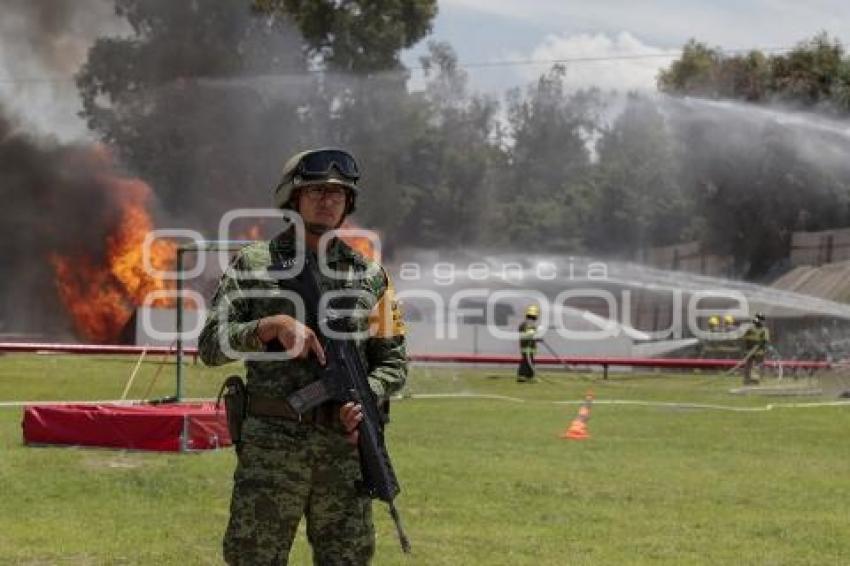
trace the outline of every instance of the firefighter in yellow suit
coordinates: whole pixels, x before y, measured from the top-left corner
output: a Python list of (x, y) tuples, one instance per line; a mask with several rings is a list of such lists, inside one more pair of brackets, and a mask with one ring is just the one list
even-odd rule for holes
[(756, 313), (752, 320), (752, 325), (746, 331), (742, 338), (747, 356), (744, 365), (744, 374), (743, 385), (758, 384), (758, 379), (752, 378), (752, 369), (754, 365), (762, 366), (767, 348), (770, 341), (770, 334), (765, 324), (766, 316), (762, 313)]
[(517, 382), (533, 382), (535, 377), (534, 358), (536, 354), (538, 341), (537, 332), (538, 328), (537, 323), (540, 311), (538, 305), (531, 305), (526, 309), (525, 319), (520, 325), (518, 330), (521, 359), (517, 374)]

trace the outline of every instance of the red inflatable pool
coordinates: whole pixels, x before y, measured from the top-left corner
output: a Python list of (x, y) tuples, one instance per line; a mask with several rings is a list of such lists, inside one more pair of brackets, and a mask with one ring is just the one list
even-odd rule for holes
[(29, 405), (24, 408), (22, 427), (24, 443), (28, 445), (73, 445), (174, 452), (215, 449), (231, 444), (223, 405), (217, 410), (214, 403), (173, 403), (154, 405), (110, 404), (47, 404)]

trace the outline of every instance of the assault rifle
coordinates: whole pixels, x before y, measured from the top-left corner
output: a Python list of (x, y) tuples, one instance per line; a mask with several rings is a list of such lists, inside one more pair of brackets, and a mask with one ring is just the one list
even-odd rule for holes
[(402, 549), (406, 553), (410, 553), (410, 543), (403, 529), (400, 516), (394, 504), (394, 499), (401, 491), (384, 441), (384, 425), (388, 420), (368, 382), (368, 371), (353, 340), (328, 337), (321, 332), (323, 327), (342, 332), (348, 329), (349, 319), (330, 308), (319, 309), (322, 292), (313, 270), (312, 259), (307, 253), (301, 273), (294, 278), (280, 281), (282, 288), (295, 290), (305, 303), (307, 324), (320, 340), (326, 356), (326, 366), (319, 366), (320, 378), (309, 385), (291, 394), (286, 400), (297, 413), (302, 414), (325, 402), (333, 400), (342, 403), (352, 402), (361, 405), (363, 418), (357, 428), (359, 434), (358, 447), (364, 489), (371, 498), (381, 500), (388, 504), (390, 514), (394, 522)]

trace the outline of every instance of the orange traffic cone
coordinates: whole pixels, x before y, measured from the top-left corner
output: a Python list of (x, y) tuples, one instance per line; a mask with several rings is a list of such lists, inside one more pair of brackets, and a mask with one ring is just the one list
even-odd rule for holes
[(569, 426), (559, 437), (563, 439), (582, 440), (590, 438), (590, 436), (587, 430), (586, 424), (582, 422), (578, 419), (574, 419)]
[(587, 429), (587, 422), (590, 418), (591, 406), (593, 398), (592, 390), (587, 392), (584, 403), (580, 406), (577, 417), (573, 419), (569, 426), (559, 437), (563, 439), (582, 440), (590, 438), (590, 435)]

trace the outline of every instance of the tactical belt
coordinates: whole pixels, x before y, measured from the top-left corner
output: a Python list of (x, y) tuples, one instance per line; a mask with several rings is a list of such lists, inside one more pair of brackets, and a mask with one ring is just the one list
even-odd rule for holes
[(332, 427), (339, 423), (338, 411), (339, 406), (333, 403), (326, 403), (301, 415), (296, 412), (286, 400), (267, 397), (254, 394), (250, 396), (248, 413), (253, 416), (282, 418), (288, 420), (325, 427)]

